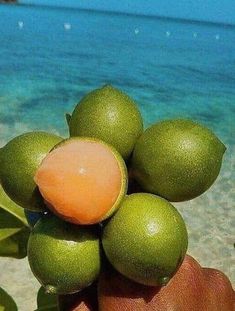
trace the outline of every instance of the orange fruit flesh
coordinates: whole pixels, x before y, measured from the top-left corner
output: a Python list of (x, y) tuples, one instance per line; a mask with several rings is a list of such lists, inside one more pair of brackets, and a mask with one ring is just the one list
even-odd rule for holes
[(114, 205), (120, 193), (122, 184), (122, 176), (118, 161), (111, 150), (105, 145), (99, 142), (82, 139), (77, 139), (67, 142), (50, 152), (42, 162), (34, 178), (44, 199), (50, 208), (57, 214), (66, 220), (78, 224), (92, 224), (100, 221)]

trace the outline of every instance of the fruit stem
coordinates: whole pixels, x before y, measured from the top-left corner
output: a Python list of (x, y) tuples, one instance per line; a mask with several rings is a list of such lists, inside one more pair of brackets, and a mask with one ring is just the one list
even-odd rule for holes
[(71, 115), (68, 113), (65, 114), (67, 125), (69, 126), (70, 121), (71, 119)]
[(45, 293), (48, 294), (56, 294), (57, 292), (57, 290), (55, 286), (51, 285), (46, 285), (45, 288)]

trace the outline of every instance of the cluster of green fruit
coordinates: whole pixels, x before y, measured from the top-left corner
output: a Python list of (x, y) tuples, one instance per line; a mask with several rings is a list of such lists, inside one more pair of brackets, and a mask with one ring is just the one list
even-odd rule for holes
[(2, 187), (11, 199), (28, 211), (26, 213), (31, 221), (34, 213), (38, 212), (40, 220), (33, 226), (28, 245), (28, 257), (30, 266), (35, 276), (44, 287), (47, 293), (66, 294), (74, 293), (87, 287), (99, 277), (101, 264), (106, 258), (116, 270), (129, 279), (148, 286), (161, 286), (167, 284), (182, 264), (187, 251), (188, 237), (184, 221), (177, 209), (168, 201), (178, 202), (192, 199), (202, 194), (213, 184), (219, 173), (225, 148), (221, 142), (209, 129), (189, 120), (167, 120), (155, 124), (144, 131), (142, 117), (135, 104), (129, 96), (111, 86), (105, 86), (86, 95), (76, 107), (71, 116), (67, 115), (70, 134), (70, 138), (64, 140), (58, 136), (43, 132), (31, 132), (16, 137), (0, 150), (0, 179)]

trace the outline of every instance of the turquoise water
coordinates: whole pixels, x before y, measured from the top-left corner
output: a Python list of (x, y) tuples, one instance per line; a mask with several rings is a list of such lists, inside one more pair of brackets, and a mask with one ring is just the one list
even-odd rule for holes
[[(75, 105), (85, 93), (104, 84), (109, 83), (124, 90), (135, 99), (143, 115), (146, 127), (158, 120), (176, 117), (185, 117), (198, 121), (212, 129), (226, 145), (227, 149), (220, 176), (212, 187), (203, 195), (189, 202), (175, 204), (185, 219), (189, 234), (189, 246), (188, 253), (194, 256), (202, 265), (217, 268), (226, 273), (235, 285), (234, 244), (235, 210), (234, 206), (235, 166), (234, 156), (235, 148), (235, 28), (219, 25), (179, 22), (138, 16), (111, 14), (64, 9), (23, 6), (8, 6), (0, 5), (0, 147), (10, 139), (17, 135), (30, 130), (46, 130), (58, 133), (64, 136), (68, 135), (64, 114), (72, 111)], [(34, 293), (37, 287), (26, 262), (19, 267), (18, 261), (14, 263), (0, 259), (2, 285), (16, 298), (22, 310), (32, 310), (36, 309)], [(28, 279), (23, 288), (21, 279)]]
[[(124, 90), (136, 100), (143, 114), (146, 126), (160, 119), (175, 117), (187, 117), (199, 121), (214, 130), (227, 145), (235, 144), (232, 132), (235, 110), (235, 28), (194, 23), (183, 23), (138, 16), (110, 14), (74, 10), (24, 6), (2, 6), (0, 8), (0, 129), (0, 141), (4, 142), (20, 132), (33, 129), (42, 129), (56, 131), (63, 135), (67, 134), (64, 112), (71, 112), (74, 106), (85, 93), (106, 83), (110, 83)], [(64, 23), (69, 23), (72, 27), (67, 31), (64, 27)], [(23, 22), (23, 29), (17, 24)]]

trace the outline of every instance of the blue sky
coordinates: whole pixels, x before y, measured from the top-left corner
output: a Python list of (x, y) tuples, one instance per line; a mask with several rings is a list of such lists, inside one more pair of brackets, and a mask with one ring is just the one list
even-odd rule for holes
[(139, 13), (155, 15), (160, 15), (172, 17), (176, 17), (201, 20), (223, 22), (235, 24), (235, 0), (182, 0), (178, 1), (172, 0), (107, 0), (104, 1), (100, 0), (19, 0), (23, 3), (26, 3), (69, 6), (74, 7), (88, 8), (106, 10), (111, 10), (124, 12)]

